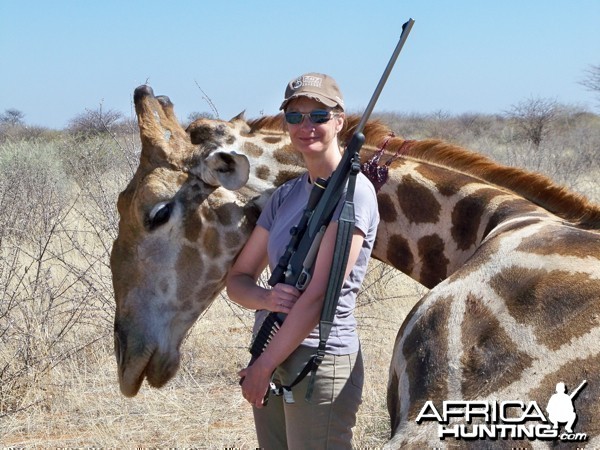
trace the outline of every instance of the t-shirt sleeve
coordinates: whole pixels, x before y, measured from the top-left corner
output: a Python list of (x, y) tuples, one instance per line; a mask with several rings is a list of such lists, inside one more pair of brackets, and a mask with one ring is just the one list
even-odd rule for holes
[(279, 208), (290, 192), (302, 177), (299, 178), (293, 179), (283, 184), (276, 189), (266, 203), (258, 219), (257, 224), (258, 225), (264, 228), (268, 231), (271, 231), (272, 226), (277, 214)]
[[(355, 223), (355, 227), (359, 229), (366, 237), (374, 236), (379, 222), (379, 216), (376, 192), (371, 182), (360, 172), (357, 177), (354, 196)], [(340, 201), (334, 214), (333, 220), (338, 222), (345, 199), (345, 194)]]
[(272, 230), (271, 229), (279, 201), (280, 191), (278, 188), (271, 196), (267, 201), (257, 221), (257, 225), (258, 225), (264, 228), (268, 231)]
[(355, 191), (355, 198), (354, 202), (355, 212), (355, 227), (362, 231), (365, 236), (376, 233), (376, 231), (379, 221), (379, 216), (377, 199), (375, 190), (371, 182), (361, 173), (357, 180), (357, 188)]

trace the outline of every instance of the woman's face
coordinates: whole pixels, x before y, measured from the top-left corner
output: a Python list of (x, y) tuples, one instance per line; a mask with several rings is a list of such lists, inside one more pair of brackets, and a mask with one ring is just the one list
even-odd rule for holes
[[(300, 124), (286, 124), (293, 146), (305, 156), (309, 157), (332, 150), (339, 151), (337, 136), (343, 125), (344, 121), (344, 117), (343, 113), (337, 113), (327, 122), (320, 124), (313, 124), (307, 115), (305, 116)], [(285, 112), (299, 112), (305, 114), (315, 110), (331, 110), (318, 101), (305, 97), (300, 97), (291, 101), (287, 107)]]

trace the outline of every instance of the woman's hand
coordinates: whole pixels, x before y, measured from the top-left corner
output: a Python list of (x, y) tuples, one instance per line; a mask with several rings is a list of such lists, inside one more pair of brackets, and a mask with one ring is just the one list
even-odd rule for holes
[(267, 265), (267, 247), (269, 232), (262, 227), (257, 226), (227, 275), (226, 285), (229, 298), (246, 308), (254, 310), (268, 310), (268, 311), (288, 314), (301, 294), (295, 287), (281, 283), (271, 288), (257, 285), (257, 279)]
[(279, 312), (288, 314), (298, 299), (301, 294), (299, 290), (292, 286), (278, 282), (271, 290), (269, 290), (266, 296), (266, 306), (264, 309), (274, 312)]
[(253, 365), (239, 371), (238, 374), (243, 381), (241, 384), (242, 394), (245, 399), (252, 405), (258, 408), (262, 408), (264, 399), (270, 384), (271, 378), (274, 368), (272, 369), (258, 358)]

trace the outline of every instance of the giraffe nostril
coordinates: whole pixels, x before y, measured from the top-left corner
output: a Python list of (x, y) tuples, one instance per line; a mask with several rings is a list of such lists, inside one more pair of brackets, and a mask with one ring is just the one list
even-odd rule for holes
[(119, 338), (119, 334), (115, 330), (114, 335), (114, 351), (118, 366), (121, 367), (123, 362), (124, 354), (125, 353), (121, 347), (121, 341)]
[(123, 367), (124, 360), (126, 351), (126, 336), (121, 332), (121, 328), (116, 320), (115, 320), (113, 339), (114, 343), (114, 351), (115, 357), (117, 361), (118, 367)]
[(117, 363), (120, 367), (122, 358), (121, 357), (122, 355), (121, 348), (119, 340), (119, 334), (115, 332), (113, 335), (114, 348), (115, 354), (115, 358), (117, 358)]

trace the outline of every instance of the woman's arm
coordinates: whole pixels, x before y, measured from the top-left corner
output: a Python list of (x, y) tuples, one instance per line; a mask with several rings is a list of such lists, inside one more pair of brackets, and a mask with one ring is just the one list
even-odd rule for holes
[[(245, 377), (242, 389), (245, 398), (257, 407), (261, 407), (263, 399), (267, 389), (270, 377), (276, 367), (284, 361), (301, 343), (315, 327), (318, 323), (329, 278), (335, 245), (337, 230), (337, 223), (331, 223), (327, 229), (322, 241), (316, 261), (312, 279), (307, 288), (300, 296), (289, 313), (281, 328), (276, 334), (266, 349), (253, 365), (241, 371), (240, 376)], [(358, 228), (354, 233), (345, 275), (347, 277), (355, 264), (363, 244), (364, 236)]]
[(228, 297), (245, 308), (257, 310), (267, 310), (276, 312), (289, 313), (299, 295), (299, 291), (292, 286), (278, 284), (271, 289), (264, 288), (256, 284), (258, 278), (267, 265), (267, 245), (269, 232), (261, 226), (256, 226), (250, 237), (229, 272), (226, 281)]

